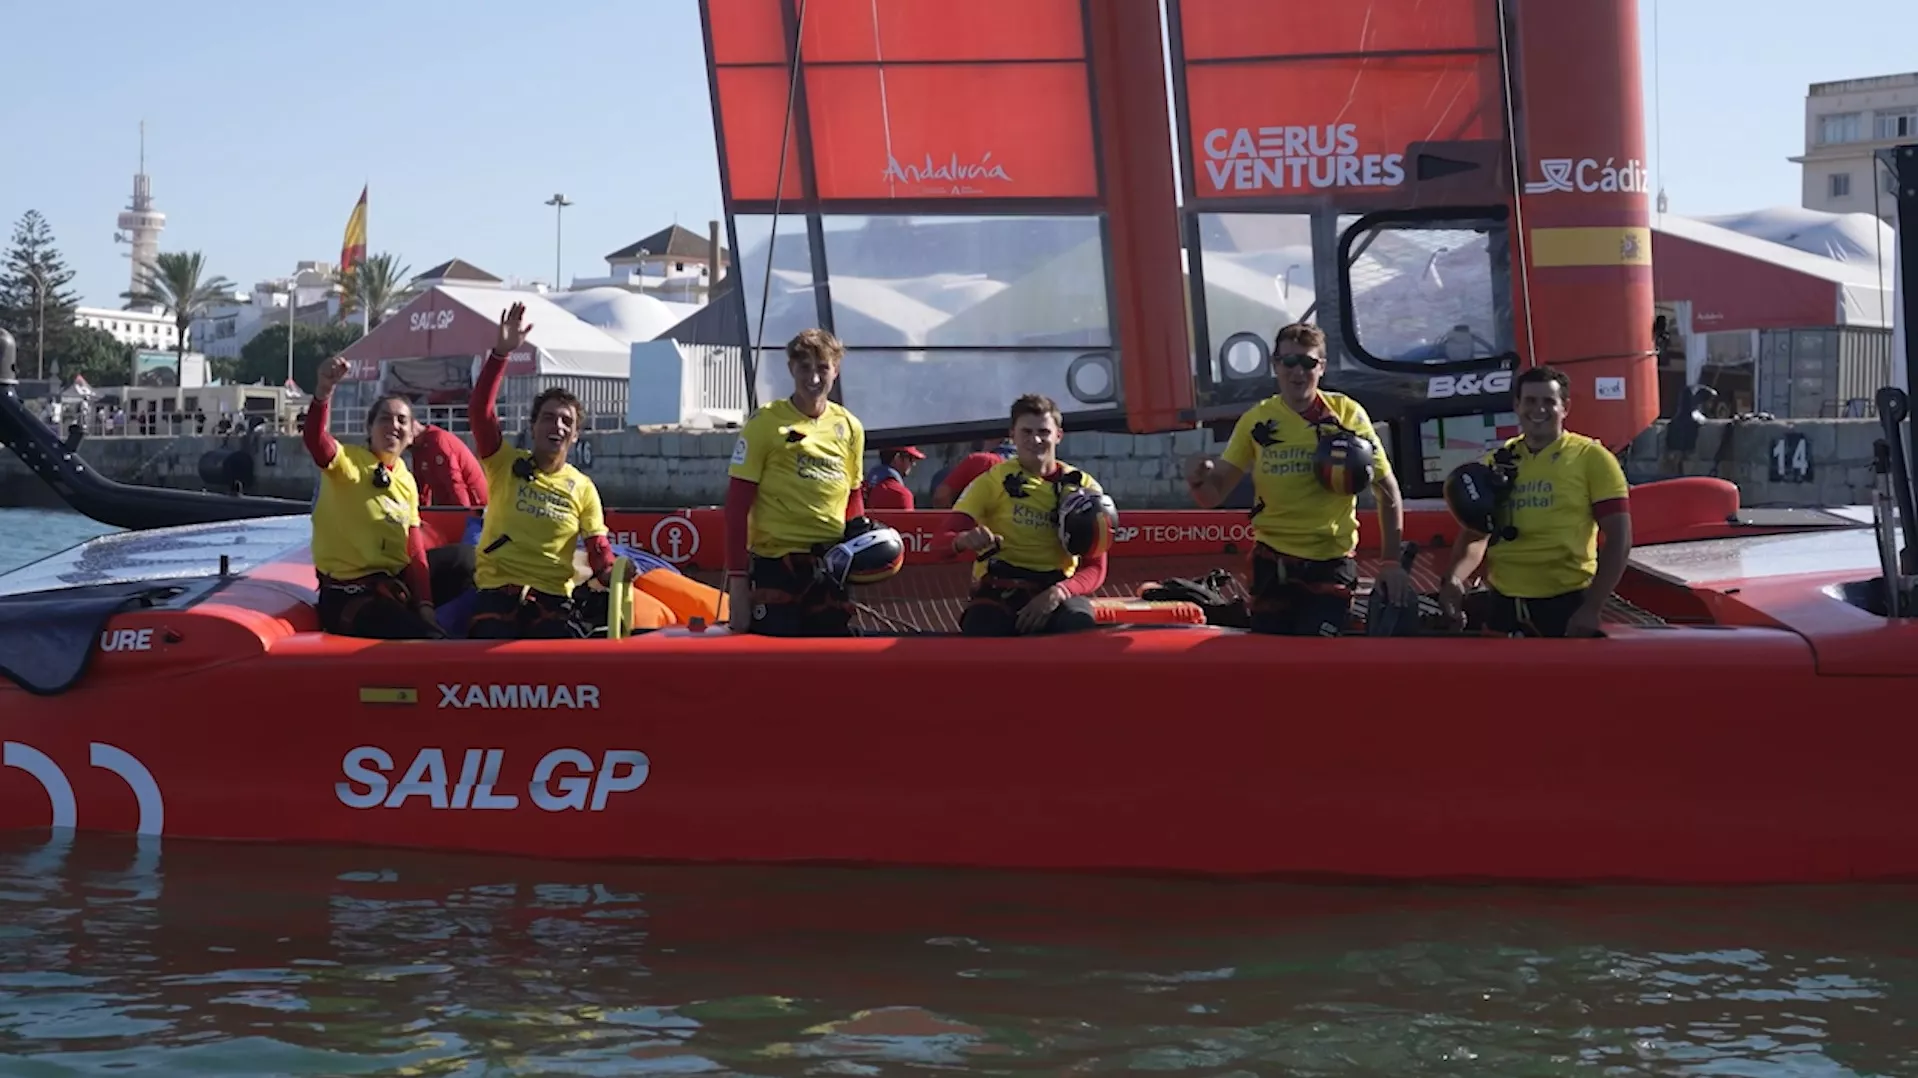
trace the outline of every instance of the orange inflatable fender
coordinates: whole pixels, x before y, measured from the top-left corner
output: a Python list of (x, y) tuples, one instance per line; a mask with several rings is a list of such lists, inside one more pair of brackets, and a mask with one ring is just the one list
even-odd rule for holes
[(629, 587), (630, 607), (628, 628), (631, 633), (668, 627), (678, 624), (675, 612), (660, 600), (634, 587)]
[(681, 573), (663, 569), (655, 569), (640, 575), (634, 580), (634, 627), (644, 626), (641, 613), (642, 595), (652, 600), (675, 620), (667, 624), (687, 625), (695, 617), (703, 619), (708, 626), (724, 625), (729, 617), (729, 604), (724, 592)]

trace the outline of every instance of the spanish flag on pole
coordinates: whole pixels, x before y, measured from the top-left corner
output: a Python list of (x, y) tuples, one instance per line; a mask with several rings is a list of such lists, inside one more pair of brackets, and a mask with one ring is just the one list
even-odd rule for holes
[(340, 276), (348, 275), (366, 257), (367, 241), (367, 217), (368, 195), (367, 188), (363, 186), (363, 191), (350, 216), (345, 231), (339, 267)]

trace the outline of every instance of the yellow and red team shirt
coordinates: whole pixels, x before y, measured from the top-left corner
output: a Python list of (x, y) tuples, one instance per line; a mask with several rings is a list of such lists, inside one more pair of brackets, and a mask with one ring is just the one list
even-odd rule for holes
[(535, 470), (532, 479), (521, 479), (513, 473), (516, 460), (533, 458), (532, 451), (503, 445), (481, 463), (488, 486), (488, 503), (476, 554), (475, 585), (481, 589), (522, 585), (553, 596), (570, 596), (576, 574), (574, 552), (579, 540), (608, 533), (600, 498), (593, 480), (568, 463), (551, 474)]
[[(969, 483), (954, 505), (951, 512), (964, 514), (1002, 538), (1000, 551), (974, 563), (974, 577), (984, 576), (988, 560), (996, 560), (1037, 573), (1059, 571), (1070, 577), (1076, 570), (1079, 560), (1067, 553), (1058, 536), (1056, 513), (1061, 495), (1072, 492), (1073, 486), (1065, 487), (1025, 471), (1016, 457), (997, 464)], [(1076, 487), (1098, 492), (1103, 489), (1091, 476), (1078, 472)], [(1058, 462), (1054, 476), (1079, 471), (1065, 462)]]
[(350, 580), (378, 572), (398, 576), (409, 561), (408, 530), (419, 525), (419, 495), (415, 480), (403, 461), (396, 461), (389, 471), (390, 484), (382, 489), (373, 482), (379, 458), (366, 446), (341, 444), (325, 471), (312, 515), (312, 554), (316, 573), (339, 580)]
[[(1536, 454), (1527, 448), (1521, 436), (1504, 443), (1517, 457), (1517, 473), (1509, 504), (1511, 525), (1516, 529), (1516, 538), (1493, 545), (1487, 557), (1489, 585), (1503, 595), (1536, 600), (1579, 591), (1589, 585), (1597, 570), (1597, 520), (1614, 512), (1629, 511), (1629, 487), (1616, 457), (1597, 440), (1567, 432)], [(1483, 460), (1490, 465), (1495, 454), (1489, 452)]]
[[(1353, 555), (1358, 538), (1357, 497), (1334, 494), (1318, 482), (1313, 464), (1320, 433), (1307, 416), (1294, 411), (1281, 397), (1273, 395), (1242, 414), (1223, 453), (1223, 460), (1252, 475), (1257, 511), (1252, 521), (1257, 540), (1281, 553), (1306, 560), (1333, 560)], [(1327, 417), (1373, 445), (1375, 482), (1391, 474), (1391, 464), (1364, 408), (1356, 401), (1340, 393), (1321, 391), (1318, 402), (1307, 414), (1313, 418)]]
[(865, 437), (861, 423), (841, 405), (831, 402), (817, 419), (805, 415), (786, 397), (760, 408), (744, 425), (729, 466), (729, 476), (757, 484), (758, 489), (749, 516), (747, 547), (754, 556), (773, 558), (809, 551), (818, 544), (836, 544), (845, 537), (845, 510), (852, 492), (862, 484)]

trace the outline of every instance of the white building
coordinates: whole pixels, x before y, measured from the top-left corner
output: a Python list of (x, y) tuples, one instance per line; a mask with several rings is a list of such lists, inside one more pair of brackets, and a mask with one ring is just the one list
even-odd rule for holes
[(178, 329), (171, 314), (145, 310), (125, 310), (82, 306), (75, 309), (74, 320), (76, 324), (102, 330), (118, 341), (141, 349), (171, 351), (178, 346)]
[(1803, 207), (1837, 213), (1874, 212), (1889, 222), (1896, 207), (1884, 186), (1888, 176), (1874, 163), (1874, 151), (1918, 140), (1918, 73), (1902, 74), (1811, 84), (1806, 100), (1805, 152), (1789, 160), (1802, 166)]
[(257, 282), (250, 292), (235, 292), (224, 301), (210, 306), (192, 325), (190, 337), (209, 358), (237, 358), (244, 346), (266, 326), (287, 322), (289, 301), (297, 304), (292, 317), (298, 322), (312, 325), (327, 324), (337, 319), (339, 300), (332, 263), (319, 261), (300, 261), (291, 276)]
[[(607, 277), (573, 279), (570, 287), (574, 291), (605, 287), (619, 288), (675, 303), (704, 304), (711, 286), (724, 275), (729, 254), (718, 241), (718, 222), (709, 223), (709, 235), (704, 237), (675, 224), (605, 256), (608, 267)], [(715, 262), (720, 266), (717, 274), (712, 270)]]

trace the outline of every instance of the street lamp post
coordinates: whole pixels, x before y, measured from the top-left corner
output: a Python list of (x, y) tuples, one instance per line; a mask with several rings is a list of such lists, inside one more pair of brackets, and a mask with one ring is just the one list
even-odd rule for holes
[(298, 278), (297, 274), (289, 279), (288, 302), (289, 310), (287, 340), (287, 359), (286, 380), (292, 382), (294, 375), (294, 334), (295, 316), (297, 309), (297, 284)]
[(555, 265), (554, 292), (561, 291), (561, 252), (563, 208), (575, 204), (560, 193), (556, 193), (543, 204), (555, 207), (556, 215)]

